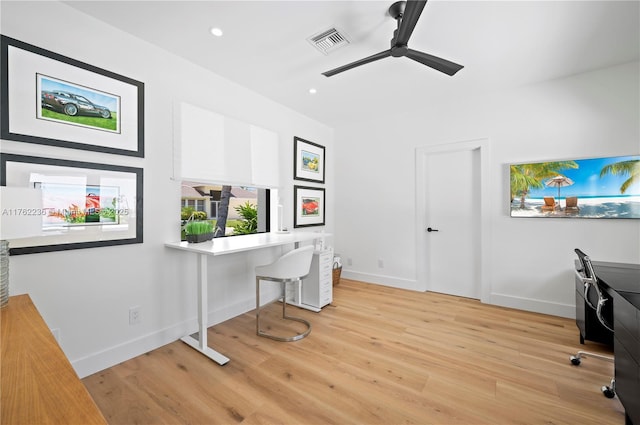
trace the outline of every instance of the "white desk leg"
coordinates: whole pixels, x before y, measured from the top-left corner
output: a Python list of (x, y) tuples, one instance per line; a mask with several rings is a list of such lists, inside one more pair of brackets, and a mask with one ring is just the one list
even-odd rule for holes
[(198, 322), (199, 330), (197, 339), (189, 335), (180, 339), (190, 346), (221, 365), (226, 364), (230, 359), (216, 351), (208, 347), (207, 340), (208, 298), (207, 289), (207, 256), (204, 254), (198, 254), (197, 260), (198, 272)]

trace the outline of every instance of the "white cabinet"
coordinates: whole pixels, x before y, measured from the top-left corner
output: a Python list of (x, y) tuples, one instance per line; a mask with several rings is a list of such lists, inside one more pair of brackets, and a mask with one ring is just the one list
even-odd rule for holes
[(310, 273), (302, 282), (301, 295), (301, 304), (310, 306), (319, 309), (331, 303), (332, 301), (332, 279), (333, 249), (327, 249), (322, 251), (315, 251), (313, 256)]
[(288, 303), (317, 312), (323, 307), (332, 302), (332, 292), (333, 288), (332, 281), (333, 249), (326, 249), (321, 251), (314, 251), (309, 275), (303, 279), (302, 283), (299, 287), (289, 288), (286, 297)]

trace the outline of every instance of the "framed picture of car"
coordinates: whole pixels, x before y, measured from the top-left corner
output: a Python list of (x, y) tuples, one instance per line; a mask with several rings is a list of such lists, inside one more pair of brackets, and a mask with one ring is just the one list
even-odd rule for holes
[(89, 128), (120, 133), (120, 96), (108, 94), (86, 87), (79, 86), (69, 82), (59, 80), (38, 73), (36, 79), (38, 90), (40, 94), (39, 105), (36, 109), (38, 118)]
[(19, 205), (14, 208), (4, 206), (0, 212), (6, 216), (38, 216), (35, 225), (40, 227), (31, 232), (31, 237), (10, 240), (10, 254), (15, 255), (140, 243), (143, 243), (143, 172), (142, 168), (1, 153), (0, 158), (0, 186), (21, 189), (33, 189), (39, 199), (38, 206), (26, 208)]
[(320, 145), (298, 137), (294, 137), (294, 179), (319, 183), (325, 183), (325, 147)]
[(0, 137), (8, 140), (140, 157), (144, 157), (144, 83), (6, 36), (0, 38), (0, 55), (2, 62), (0, 85), (2, 112), (0, 116)]
[(325, 188), (319, 188), (300, 186), (294, 186), (294, 228), (314, 226), (321, 226), (325, 224)]

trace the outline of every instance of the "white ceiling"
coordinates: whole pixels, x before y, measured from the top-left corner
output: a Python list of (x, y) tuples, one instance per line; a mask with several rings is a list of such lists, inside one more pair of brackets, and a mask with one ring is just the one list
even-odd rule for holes
[[(388, 119), (391, 115), (429, 104), (571, 75), (640, 59), (640, 1), (479, 1), (433, 0), (428, 2), (409, 43), (410, 48), (438, 56), (466, 66), (452, 78), (406, 58), (388, 58), (327, 78), (320, 73), (387, 49), (397, 22), (386, 13), (393, 1), (67, 1), (68, 5), (178, 55), (308, 116), (331, 126), (367, 119)], [(346, 33), (352, 43), (326, 56), (314, 49), (306, 38), (333, 26)], [(212, 26), (223, 28), (224, 36), (217, 39), (208, 33)], [(308, 89), (315, 87), (319, 93), (310, 96)]]

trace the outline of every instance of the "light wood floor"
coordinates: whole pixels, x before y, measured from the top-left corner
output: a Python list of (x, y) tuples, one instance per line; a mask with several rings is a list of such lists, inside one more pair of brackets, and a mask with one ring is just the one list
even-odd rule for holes
[(255, 316), (249, 313), (210, 328), (208, 344), (232, 359), (226, 366), (220, 366), (178, 341), (88, 377), (83, 381), (110, 424), (514, 424), (624, 424), (624, 411), (618, 399), (607, 399), (599, 391), (600, 386), (609, 382), (614, 366), (596, 359), (585, 359), (579, 367), (570, 365), (569, 356), (580, 349), (606, 351), (593, 342), (580, 346), (576, 321), (485, 305), (474, 300), (432, 293), (417, 293), (342, 279), (334, 289), (334, 303), (318, 313), (292, 308), (291, 312), (312, 321), (313, 329), (308, 337), (298, 342), (284, 343), (255, 336)]

